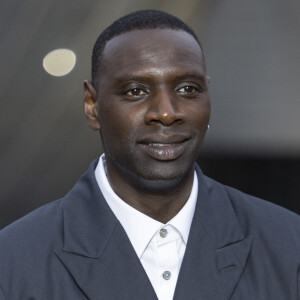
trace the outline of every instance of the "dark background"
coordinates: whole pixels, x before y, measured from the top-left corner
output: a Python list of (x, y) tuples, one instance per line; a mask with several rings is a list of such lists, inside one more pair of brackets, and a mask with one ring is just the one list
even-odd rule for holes
[[(219, 1), (215, 0), (161, 0), (157, 1), (133, 0), (120, 1), (78, 0), (0, 0), (0, 95), (1, 99), (0, 122), (0, 228), (6, 225), (37, 207), (63, 196), (87, 168), (90, 162), (102, 152), (99, 135), (89, 130), (83, 112), (83, 79), (90, 79), (90, 60), (92, 47), (99, 33), (115, 19), (127, 13), (141, 9), (160, 9), (180, 17), (194, 29), (202, 42), (205, 53), (208, 73), (211, 77), (210, 91), (212, 102), (212, 115), (211, 124), (199, 163), (206, 174), (224, 183), (281, 205), (300, 214), (299, 194), (300, 138), (300, 100), (300, 2), (296, 0), (254, 0), (250, 1), (236, 0)], [(46, 73), (42, 66), (42, 60), (47, 53), (57, 48), (67, 48), (76, 52), (77, 62), (72, 72), (65, 77), (55, 77)]]

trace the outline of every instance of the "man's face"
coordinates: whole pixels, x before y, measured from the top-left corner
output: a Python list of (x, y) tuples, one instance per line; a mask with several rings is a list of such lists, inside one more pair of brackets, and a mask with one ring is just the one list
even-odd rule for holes
[(191, 171), (194, 167), (194, 162), (197, 157), (206, 132), (210, 114), (210, 101), (208, 91), (208, 85), (203, 58), (200, 47), (191, 35), (183, 31), (178, 31), (167, 29), (133, 30), (114, 38), (108, 42), (104, 50), (98, 92), (100, 130), (108, 164), (114, 171), (124, 177), (124, 173), (144, 179), (157, 181), (179, 179)]

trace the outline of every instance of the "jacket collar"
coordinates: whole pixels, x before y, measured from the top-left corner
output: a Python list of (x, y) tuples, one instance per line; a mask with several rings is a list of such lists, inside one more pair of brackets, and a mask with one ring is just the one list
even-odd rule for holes
[(224, 186), (209, 178), (204, 176), (198, 165), (195, 165), (199, 180), (198, 198), (194, 218), (195, 222), (199, 221), (215, 245), (216, 248), (221, 248), (227, 245), (243, 240), (245, 237), (242, 231), (232, 205)]
[(115, 227), (119, 222), (115, 217), (102, 195), (94, 175), (94, 170), (99, 160), (94, 160), (87, 171), (79, 180), (66, 196), (63, 202), (64, 244), (63, 250), (66, 252), (70, 252), (92, 258), (99, 258), (104, 249), (105, 246), (112, 234)]

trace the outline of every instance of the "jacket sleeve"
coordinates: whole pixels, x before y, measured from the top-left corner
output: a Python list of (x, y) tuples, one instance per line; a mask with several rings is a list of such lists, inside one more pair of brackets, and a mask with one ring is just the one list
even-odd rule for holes
[(298, 286), (297, 295), (297, 300), (300, 300), (300, 267), (298, 267), (298, 272), (297, 276), (298, 274), (297, 278), (298, 276), (297, 281)]
[(0, 286), (0, 300), (5, 300), (6, 299), (2, 290)]

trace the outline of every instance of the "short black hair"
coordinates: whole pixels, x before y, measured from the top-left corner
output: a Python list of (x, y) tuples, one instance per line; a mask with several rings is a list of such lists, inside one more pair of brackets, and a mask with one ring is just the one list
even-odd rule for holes
[(184, 31), (192, 35), (200, 46), (204, 60), (204, 57), (202, 47), (196, 35), (192, 29), (180, 19), (176, 17), (165, 12), (160, 11), (156, 10), (141, 10), (129, 14), (122, 17), (118, 19), (114, 22), (102, 32), (96, 41), (93, 48), (92, 57), (92, 83), (95, 89), (97, 90), (102, 57), (103, 55), (103, 51), (107, 42), (113, 38), (122, 34), (133, 30), (152, 29), (171, 29)]

